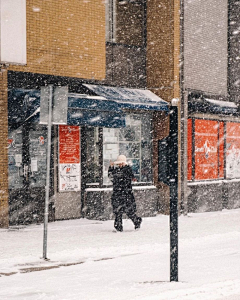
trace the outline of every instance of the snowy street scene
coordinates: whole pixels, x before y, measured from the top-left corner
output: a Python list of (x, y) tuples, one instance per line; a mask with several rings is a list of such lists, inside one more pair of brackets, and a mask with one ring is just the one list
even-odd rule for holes
[(240, 300), (240, 0), (0, 0), (0, 300)]
[(113, 232), (113, 221), (95, 221), (83, 219), (53, 222), (49, 224), (49, 236), (48, 253), (49, 261), (42, 260), (42, 225), (36, 225), (13, 227), (6, 230), (0, 229), (1, 250), (0, 259), (0, 300), (7, 300), (13, 299), (20, 300), (60, 299), (69, 300), (81, 299), (86, 300), (186, 300), (240, 300), (240, 209), (228, 211), (193, 214), (179, 217), (179, 282), (169, 282), (169, 217), (162, 215), (151, 218), (144, 218), (140, 231), (135, 231), (130, 220), (126, 218), (123, 223), (124, 232)]

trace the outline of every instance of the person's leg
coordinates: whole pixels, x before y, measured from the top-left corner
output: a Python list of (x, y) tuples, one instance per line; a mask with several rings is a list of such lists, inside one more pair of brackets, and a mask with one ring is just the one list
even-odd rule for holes
[(115, 213), (115, 215), (114, 228), (118, 231), (123, 231), (122, 221), (122, 217), (123, 213), (122, 212), (119, 212)]
[(135, 229), (139, 229), (141, 225), (142, 221), (142, 218), (141, 217), (137, 217), (137, 219), (135, 223), (134, 222), (135, 226)]
[(136, 229), (140, 228), (142, 222), (142, 218), (137, 216), (136, 213), (130, 210), (126, 212), (127, 216), (131, 219), (134, 224), (135, 228)]

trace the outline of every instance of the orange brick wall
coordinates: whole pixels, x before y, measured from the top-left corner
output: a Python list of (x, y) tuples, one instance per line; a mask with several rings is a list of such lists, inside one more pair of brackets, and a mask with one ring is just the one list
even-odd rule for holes
[(105, 78), (105, 5), (103, 0), (91, 0), (87, 1), (79, 0), (27, 0), (27, 66), (13, 66), (8, 69), (11, 70), (37, 73), (62, 76), (101, 80)]
[(8, 227), (8, 127), (7, 100), (6, 102), (7, 96), (7, 72), (4, 68), (0, 72), (0, 125), (1, 123), (0, 130), (0, 227)]

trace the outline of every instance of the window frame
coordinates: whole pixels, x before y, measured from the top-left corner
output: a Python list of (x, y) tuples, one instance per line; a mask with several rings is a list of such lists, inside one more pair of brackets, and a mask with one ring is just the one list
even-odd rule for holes
[(116, 41), (116, 0), (106, 0), (105, 9), (106, 22), (105, 25), (105, 36), (106, 42), (113, 43), (117, 42)]

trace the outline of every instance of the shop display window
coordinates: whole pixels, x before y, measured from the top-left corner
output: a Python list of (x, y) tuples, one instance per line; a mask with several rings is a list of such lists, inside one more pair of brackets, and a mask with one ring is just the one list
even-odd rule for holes
[(115, 161), (118, 155), (123, 154), (127, 157), (127, 161), (132, 168), (137, 181), (142, 183), (147, 182), (152, 182), (152, 119), (151, 114), (130, 114), (126, 116), (126, 127), (122, 128), (103, 128), (103, 184), (111, 184), (108, 178), (108, 168), (111, 161)]
[(231, 123), (229, 121), (226, 125), (226, 177), (229, 179), (236, 178), (240, 178), (240, 124), (238, 123)]

